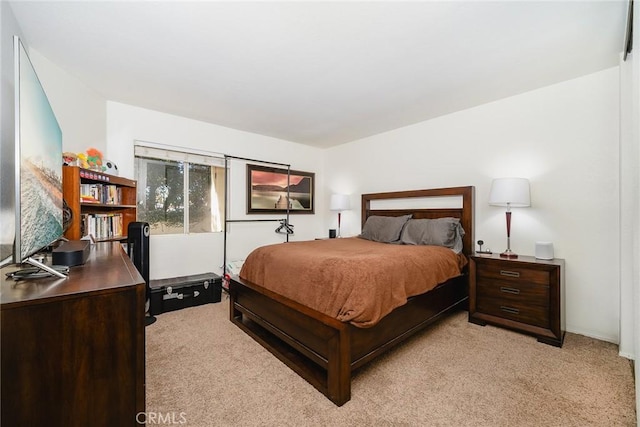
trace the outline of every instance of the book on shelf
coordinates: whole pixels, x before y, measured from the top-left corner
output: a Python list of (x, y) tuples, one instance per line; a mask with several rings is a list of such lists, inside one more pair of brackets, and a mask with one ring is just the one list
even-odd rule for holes
[(109, 239), (123, 237), (123, 226), (124, 222), (122, 213), (94, 213), (90, 214), (82, 214), (81, 231), (82, 236), (87, 236), (89, 235), (98, 240), (105, 239)]
[(121, 188), (115, 185), (110, 184), (82, 183), (80, 186), (80, 200), (84, 203), (94, 203), (105, 204), (120, 205), (122, 198), (122, 192)]

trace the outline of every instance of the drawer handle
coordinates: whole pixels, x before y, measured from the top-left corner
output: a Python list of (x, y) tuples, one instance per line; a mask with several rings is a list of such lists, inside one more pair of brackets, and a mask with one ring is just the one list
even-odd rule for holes
[(505, 312), (512, 314), (519, 314), (519, 309), (514, 308), (506, 306), (501, 306), (500, 309)]
[(520, 290), (515, 288), (505, 287), (500, 287), (501, 292), (513, 294), (518, 295), (520, 292)]
[(520, 273), (518, 272), (504, 270), (500, 270), (500, 275), (511, 277), (520, 277)]

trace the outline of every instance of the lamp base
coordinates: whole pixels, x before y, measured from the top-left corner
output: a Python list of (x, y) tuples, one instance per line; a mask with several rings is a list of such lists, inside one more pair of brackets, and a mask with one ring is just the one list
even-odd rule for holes
[(508, 249), (499, 255), (503, 258), (514, 259), (518, 258), (518, 255), (509, 249)]

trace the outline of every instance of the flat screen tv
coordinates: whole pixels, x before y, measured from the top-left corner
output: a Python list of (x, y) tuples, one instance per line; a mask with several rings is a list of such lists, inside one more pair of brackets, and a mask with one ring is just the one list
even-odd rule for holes
[(62, 132), (45, 92), (23, 45), (18, 37), (14, 35), (15, 79), (15, 234), (13, 260), (15, 264), (27, 263), (60, 277), (65, 277), (64, 273), (35, 259), (33, 255), (60, 239), (63, 235), (62, 151)]

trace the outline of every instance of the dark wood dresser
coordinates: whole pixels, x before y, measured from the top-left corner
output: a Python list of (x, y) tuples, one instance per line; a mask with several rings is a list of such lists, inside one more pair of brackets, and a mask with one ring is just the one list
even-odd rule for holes
[(144, 326), (145, 282), (119, 243), (108, 242), (92, 245), (90, 257), (84, 265), (70, 268), (69, 278), (61, 279), (52, 277), (14, 281), (4, 276), (9, 269), (2, 269), (0, 312), (1, 316), (1, 385), (2, 407), (0, 422), (4, 426), (136, 426), (136, 413), (145, 411), (145, 335)]
[(470, 257), (469, 321), (480, 325), (491, 324), (508, 328), (536, 336), (538, 341), (560, 347), (562, 346), (565, 333), (564, 320), (564, 299), (562, 294), (564, 285), (564, 259), (541, 260), (528, 256), (520, 256), (515, 259), (502, 258), (497, 254), (477, 254)]

